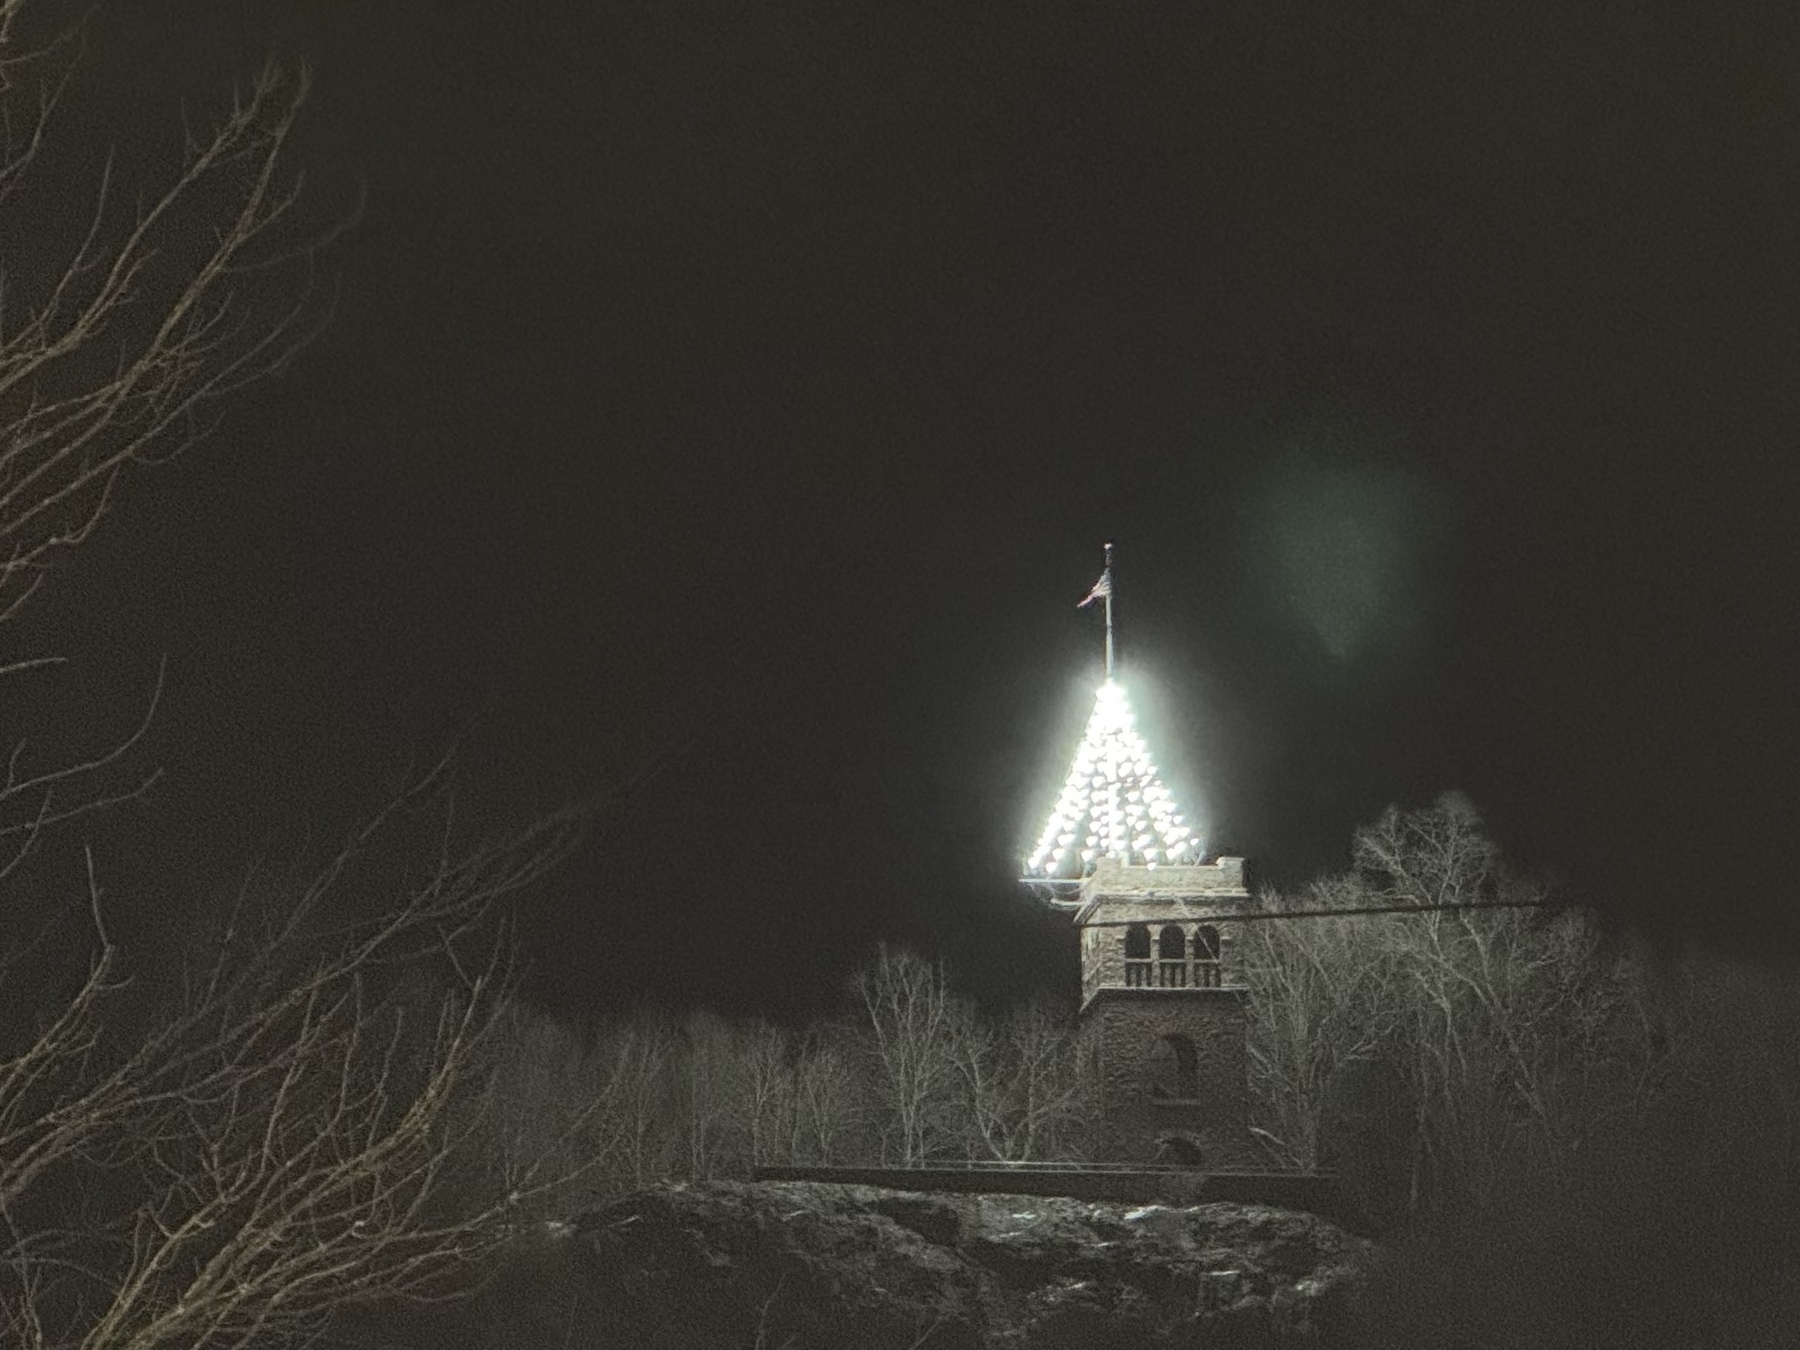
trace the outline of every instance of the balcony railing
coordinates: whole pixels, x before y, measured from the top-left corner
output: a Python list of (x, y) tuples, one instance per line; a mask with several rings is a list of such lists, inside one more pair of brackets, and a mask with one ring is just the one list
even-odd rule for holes
[(1126, 987), (1141, 988), (1202, 988), (1215, 989), (1223, 986), (1222, 964), (1218, 959), (1200, 960), (1126, 959), (1124, 963), (1124, 983)]

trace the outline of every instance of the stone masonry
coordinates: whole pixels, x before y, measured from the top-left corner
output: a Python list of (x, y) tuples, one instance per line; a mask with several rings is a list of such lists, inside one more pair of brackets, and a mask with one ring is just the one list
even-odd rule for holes
[(1084, 1029), (1094, 1040), (1102, 1086), (1102, 1157), (1119, 1161), (1150, 1161), (1158, 1156), (1160, 1139), (1177, 1137), (1175, 1161), (1191, 1161), (1194, 1153), (1213, 1166), (1248, 1165), (1253, 1159), (1248, 1119), (1244, 987), (1237, 947), (1238, 919), (1250, 903), (1242, 858), (1221, 858), (1209, 864), (1147, 867), (1102, 858), (1082, 884), (1076, 920), (1081, 929)]

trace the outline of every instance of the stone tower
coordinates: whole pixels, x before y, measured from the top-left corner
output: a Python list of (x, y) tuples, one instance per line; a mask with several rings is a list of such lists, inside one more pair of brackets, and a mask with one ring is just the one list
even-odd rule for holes
[(1082, 978), (1081, 1022), (1096, 1057), (1101, 1085), (1101, 1157), (1119, 1161), (1201, 1161), (1217, 1167), (1250, 1160), (1244, 982), (1238, 952), (1239, 919), (1249, 904), (1242, 858), (1220, 858), (1210, 863), (1149, 867), (1101, 857), (1081, 883), (1075, 921), (1080, 931)]
[(1025, 861), (1025, 879), (1059, 908), (1072, 910), (1080, 932), (1082, 975), (1081, 1020), (1098, 1060), (1102, 1086), (1101, 1156), (1116, 1161), (1146, 1161), (1156, 1156), (1215, 1165), (1247, 1161), (1251, 1155), (1247, 1097), (1246, 996), (1236, 938), (1249, 902), (1241, 857), (1206, 861), (1202, 839), (1187, 823), (1157, 772), (1123, 684), (1115, 677), (1112, 548), (1108, 544), (1104, 572), (1081, 605), (1103, 602), (1106, 632), (1105, 672), (1086, 731), (1035, 849)]

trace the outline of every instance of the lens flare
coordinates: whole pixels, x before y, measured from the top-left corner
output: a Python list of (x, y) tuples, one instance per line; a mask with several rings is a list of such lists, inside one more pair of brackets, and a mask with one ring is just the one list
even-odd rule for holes
[(1026, 875), (1069, 878), (1090, 871), (1097, 857), (1106, 856), (1137, 865), (1177, 864), (1199, 860), (1202, 842), (1185, 823), (1168, 789), (1161, 783), (1123, 686), (1110, 678), (1097, 691), (1095, 706), (1063, 787), (1035, 848), (1026, 862)]

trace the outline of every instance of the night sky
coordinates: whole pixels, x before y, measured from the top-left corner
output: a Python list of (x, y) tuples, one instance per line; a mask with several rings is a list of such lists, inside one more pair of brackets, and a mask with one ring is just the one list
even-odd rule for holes
[(182, 905), (333, 840), (460, 734), (467, 818), (486, 829), (612, 786), (592, 843), (522, 911), (531, 991), (575, 1017), (655, 1000), (791, 1017), (824, 1009), (878, 939), (944, 954), (968, 988), (999, 1001), (1068, 979), (1069, 937), (1014, 881), (1080, 732), (1100, 666), (1099, 621), (1079, 601), (1114, 540), (1122, 660), (1152, 746), (1211, 841), (1284, 885), (1346, 862), (1350, 831), (1384, 807), (1465, 789), (1515, 862), (1665, 943), (1693, 936), (1746, 953), (1800, 952), (1790, 848), (1796, 832), (1795, 384), (1800, 291), (1800, 21), (1706, 8), (1528, 0), (1472, 16), (1427, 3), (1074, 4), (501, 0), (133, 0), (95, 18), (80, 112), (64, 131), (151, 176), (177, 134), (273, 52), (310, 61), (317, 86), (299, 151), (319, 218), (366, 204), (330, 260), (341, 294), (335, 321), (284, 379), (249, 390), (201, 449), (136, 480), (102, 538), (68, 565), (37, 609), (97, 727), (128, 723), (166, 653), (167, 691), (145, 759), (165, 769), (154, 796), (100, 837), (100, 862), (145, 911)]

